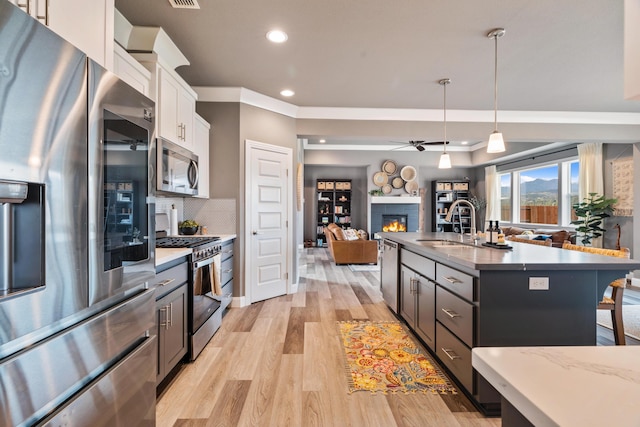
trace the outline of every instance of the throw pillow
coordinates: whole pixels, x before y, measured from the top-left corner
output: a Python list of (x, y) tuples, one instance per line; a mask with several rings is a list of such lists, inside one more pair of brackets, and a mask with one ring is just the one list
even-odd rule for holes
[(343, 231), (345, 239), (346, 240), (352, 241), (353, 240), (358, 240), (359, 238), (356, 232), (356, 230), (352, 229), (347, 229)]
[(359, 239), (364, 240), (368, 240), (368, 233), (364, 230), (361, 229), (357, 231), (357, 236), (358, 234)]

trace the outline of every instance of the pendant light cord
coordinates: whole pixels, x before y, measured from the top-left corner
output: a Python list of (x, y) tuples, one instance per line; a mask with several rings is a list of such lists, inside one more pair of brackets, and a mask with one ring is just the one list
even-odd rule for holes
[(497, 109), (498, 87), (497, 83), (498, 79), (497, 75), (498, 73), (498, 34), (494, 35), (495, 44), (494, 67), (494, 132), (497, 132)]
[(446, 124), (447, 123), (446, 116), (446, 90), (447, 84), (445, 81), (444, 88), (444, 99), (443, 103), (444, 109), (443, 107), (444, 125), (444, 134), (443, 149), (443, 153), (446, 153), (447, 138), (447, 134), (446, 129), (447, 131)]

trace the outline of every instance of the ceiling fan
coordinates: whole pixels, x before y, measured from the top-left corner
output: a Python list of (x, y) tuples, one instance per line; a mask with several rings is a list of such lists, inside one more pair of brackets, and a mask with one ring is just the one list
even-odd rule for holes
[[(423, 151), (425, 150), (424, 146), (429, 145), (443, 145), (443, 141), (425, 141), (415, 140), (411, 140), (407, 142), (402, 142), (403, 145), (392, 149), (392, 151), (394, 150), (398, 150), (408, 146), (412, 146), (414, 147), (419, 151)], [(449, 141), (447, 141), (446, 144), (449, 144)], [(393, 142), (396, 143), (400, 143), (398, 142)]]

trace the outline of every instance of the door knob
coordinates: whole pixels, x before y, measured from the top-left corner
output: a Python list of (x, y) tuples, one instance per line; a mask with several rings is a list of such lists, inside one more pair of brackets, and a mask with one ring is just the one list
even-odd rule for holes
[(257, 235), (260, 233), (257, 231), (253, 231), (252, 233), (253, 235)]

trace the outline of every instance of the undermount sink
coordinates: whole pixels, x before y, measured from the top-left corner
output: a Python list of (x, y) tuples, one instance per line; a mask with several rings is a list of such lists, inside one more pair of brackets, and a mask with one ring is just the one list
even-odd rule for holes
[(417, 239), (416, 242), (422, 245), (431, 247), (436, 248), (483, 248), (483, 246), (470, 243), (456, 241), (444, 239)]

